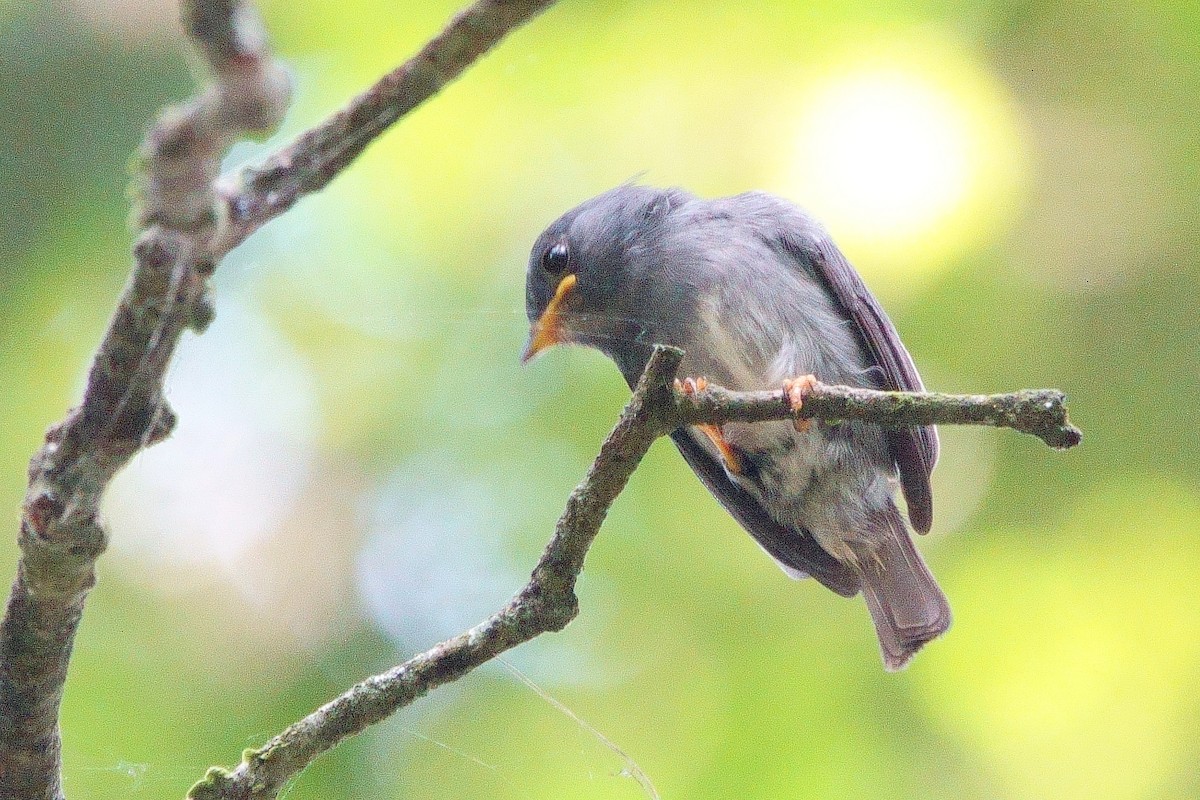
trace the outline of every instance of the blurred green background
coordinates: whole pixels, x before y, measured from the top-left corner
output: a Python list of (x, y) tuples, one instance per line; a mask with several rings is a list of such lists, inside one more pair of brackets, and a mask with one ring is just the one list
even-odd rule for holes
[[(1085, 445), (1064, 455), (1009, 432), (944, 428), (935, 532), (920, 543), (955, 606), (956, 626), (901, 675), (884, 675), (863, 604), (787, 579), (701, 488), (668, 443), (658, 443), (613, 509), (581, 579), (582, 616), (569, 628), (513, 652), (511, 664), (626, 750), (668, 798), (1184, 798), (1200, 796), (1200, 433), (1191, 404), (1200, 392), (1200, 241), (1196, 125), (1200, 80), (1200, 7), (1193, 2), (658, 2), (563, 0), (372, 147), (341, 179), (256, 235), (223, 263), (215, 279), (218, 316), (208, 334), (184, 340), (167, 391), (182, 420), (175, 438), (139, 457), (113, 487), (105, 510), (113, 536), (79, 636), (64, 707), (66, 789), (71, 797), (178, 796), (212, 764), (225, 764), (353, 682), (480, 620), (522, 585), (560, 509), (628, 395), (614, 367), (595, 352), (559, 349), (522, 370), (524, 263), (535, 235), (565, 208), (631, 177), (715, 196), (760, 187), (786, 195), (821, 215), (890, 311), (932, 388), (956, 392), (1053, 385), (1068, 391)], [(153, 112), (194, 87), (173, 6), (157, 0), (0, 1), (0, 499), (14, 531), (28, 456), (72, 402), (128, 269), (127, 161)], [(320, 759), (289, 790), (287, 798), (635, 798), (645, 796), (619, 756), (499, 665), (489, 666)], [(457, 2), (269, 2), (262, 8), (276, 48), (294, 70), (298, 97), (280, 137), (234, 150), (228, 167), (250, 162), (320, 119), (439, 30)], [(0, 567), (10, 576), (17, 555), (10, 534), (0, 544)]]

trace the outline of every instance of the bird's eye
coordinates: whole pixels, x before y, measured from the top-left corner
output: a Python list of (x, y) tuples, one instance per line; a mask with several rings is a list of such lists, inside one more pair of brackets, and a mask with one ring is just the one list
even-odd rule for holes
[(569, 251), (566, 244), (560, 242), (549, 248), (544, 254), (542, 258), (542, 268), (548, 273), (552, 275), (558, 275), (564, 273), (567, 269), (570, 259)]

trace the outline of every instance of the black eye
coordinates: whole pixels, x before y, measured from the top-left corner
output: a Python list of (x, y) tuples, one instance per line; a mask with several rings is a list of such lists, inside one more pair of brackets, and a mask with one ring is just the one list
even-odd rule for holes
[(567, 269), (569, 265), (570, 259), (569, 251), (566, 244), (560, 242), (549, 248), (543, 255), (541, 262), (542, 268), (549, 274), (556, 275), (564, 273)]

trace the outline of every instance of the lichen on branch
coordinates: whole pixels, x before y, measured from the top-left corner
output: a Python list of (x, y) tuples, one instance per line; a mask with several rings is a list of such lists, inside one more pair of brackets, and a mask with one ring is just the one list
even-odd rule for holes
[[(677, 391), (671, 385), (684, 353), (676, 348), (656, 346), (631, 398), (582, 481), (570, 495), (550, 541), (525, 586), (502, 609), (477, 626), (414, 657), (387, 672), (367, 679), (280, 733), (260, 749), (246, 750), (241, 763), (232, 770), (213, 768), (188, 792), (190, 800), (268, 800), (317, 756), (345, 738), (381, 720), (439, 686), (456, 679), (510, 649), (544, 633), (562, 630), (580, 611), (574, 589), (588, 552), (608, 511), (655, 440), (683, 425), (792, 419), (795, 413), (781, 392), (732, 392), (713, 385), (693, 394)], [(1054, 441), (1078, 442), (1078, 431), (1068, 423), (1060, 401), (1055, 418), (1063, 433), (1048, 434), (1050, 424), (1040, 420), (1044, 408), (1030, 406), (1060, 393), (971, 396), (878, 392), (817, 384), (798, 416), (828, 420), (853, 419), (894, 426), (955, 421), (1037, 429)], [(1005, 400), (1010, 397), (1039, 398), (1023, 402)]]
[(833, 421), (861, 421), (891, 428), (945, 424), (1007, 427), (1036, 437), (1055, 449), (1068, 449), (1080, 443), (1083, 434), (1068, 420), (1064, 394), (1058, 390), (1040, 389), (988, 395), (958, 395), (930, 392), (893, 392), (818, 383), (806, 394), (800, 412), (794, 413), (787, 398), (782, 391), (732, 392), (714, 385), (692, 394), (680, 394), (675, 411), (680, 424), (720, 423), (736, 421), (761, 421), (794, 418)]

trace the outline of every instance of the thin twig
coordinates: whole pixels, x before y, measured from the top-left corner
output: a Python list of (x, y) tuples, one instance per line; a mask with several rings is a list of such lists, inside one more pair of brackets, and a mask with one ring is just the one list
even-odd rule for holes
[(414, 57), (386, 75), (321, 124), (299, 135), (294, 141), (261, 164), (222, 180), (221, 191), (228, 209), (228, 224), (215, 247), (223, 254), (267, 222), (286, 211), (303, 196), (321, 190), (388, 127), (442, 89), (510, 32), (553, 4), (557, 0), (480, 0), (455, 17), (439, 35), (427, 43)]
[[(796, 416), (780, 391), (737, 393), (713, 386), (691, 395), (670, 388), (683, 353), (676, 348), (656, 347), (633, 395), (582, 482), (572, 492), (552, 538), (525, 587), (502, 609), (483, 623), (412, 658), (385, 673), (369, 678), (276, 736), (261, 749), (245, 751), (241, 764), (231, 771), (215, 767), (188, 793), (191, 800), (267, 800), (276, 796), (282, 786), (322, 752), (407, 705), (434, 688), (458, 678), (508, 650), (539, 635), (564, 628), (579, 613), (574, 588), (589, 549), (609, 509), (654, 441), (683, 425), (717, 422), (784, 420)], [(958, 422), (1002, 425), (1034, 433), (1055, 446), (1068, 447), (1078, 442), (1078, 431), (1067, 423), (1060, 393), (1048, 392), (985, 396), (965, 396), (878, 392), (817, 384), (798, 416), (830, 420), (853, 419), (894, 426)], [(1044, 401), (1058, 399), (1053, 423), (1045, 420)], [(1048, 432), (1057, 424), (1058, 434)]]
[(989, 395), (956, 395), (928, 392), (889, 392), (816, 383), (806, 396), (799, 414), (793, 412), (785, 395), (780, 391), (734, 393), (714, 385), (691, 395), (680, 394), (677, 409), (679, 424), (720, 423), (731, 421), (757, 421), (818, 418), (828, 421), (866, 421), (884, 427), (906, 427), (940, 424), (981, 425), (1010, 428), (1039, 438), (1054, 449), (1067, 449), (1080, 443), (1083, 434), (1067, 420), (1064, 394), (1058, 390), (1044, 389)]

